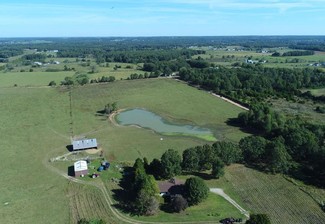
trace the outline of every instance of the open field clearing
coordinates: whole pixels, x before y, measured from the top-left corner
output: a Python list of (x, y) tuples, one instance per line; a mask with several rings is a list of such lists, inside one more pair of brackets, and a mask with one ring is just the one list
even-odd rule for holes
[(1, 88), (0, 91), (0, 119), (1, 149), (0, 166), (1, 170), (0, 177), (0, 187), (1, 191), (0, 198), (0, 211), (1, 223), (56, 223), (60, 224), (69, 222), (69, 204), (65, 192), (67, 181), (46, 169), (42, 163), (43, 159), (51, 150), (69, 143), (69, 140), (63, 137), (68, 134), (69, 115), (68, 110), (69, 106), (68, 95), (49, 88), (35, 89), (16, 87), (18, 88)]
[(281, 99), (271, 99), (267, 101), (270, 102), (273, 107), (275, 111), (283, 112), (289, 115), (290, 116), (296, 116), (298, 115), (304, 119), (309, 121), (313, 123), (324, 123), (325, 121), (325, 114), (319, 113), (315, 111), (316, 107), (318, 106), (322, 107), (323, 105), (324, 104), (317, 103), (313, 103), (312, 101), (304, 99), (300, 99), (299, 101), (303, 101), (303, 103), (286, 101), (287, 100)]
[(75, 73), (73, 72), (68, 72), (64, 71), (66, 72), (13, 72), (1, 73), (0, 71), (0, 87), (11, 87), (17, 84), (17, 86), (47, 86), (51, 80), (55, 81), (58, 85), (67, 76), (71, 76)]
[[(239, 196), (247, 209), (251, 212), (260, 213), (266, 213), (270, 216), (272, 223), (290, 223), (295, 224), (302, 223), (315, 223), (313, 224), (323, 223), (325, 219), (325, 214), (313, 198), (304, 192), (297, 186), (290, 182), (280, 175), (270, 175), (245, 167), (242, 165), (232, 165), (226, 169), (226, 173), (223, 182), (220, 187), (227, 185), (226, 189), (230, 189), (230, 191), (224, 190), (227, 194), (231, 195), (233, 190)], [(324, 189), (323, 191), (319, 194), (324, 194)]]
[[(54, 64), (38, 67), (32, 67), (33, 71), (29, 73), (30, 66), (20, 66), (15, 68), (11, 71), (6, 72), (0, 71), (0, 87), (10, 87), (16, 84), (19, 86), (47, 86), (52, 79), (58, 85), (63, 81), (65, 77), (69, 76), (73, 76), (76, 72), (80, 73), (84, 73), (88, 74), (89, 79), (95, 79), (100, 78), (103, 76), (114, 76), (116, 80), (127, 79), (131, 74), (135, 73), (140, 74), (144, 74), (144, 72), (136, 69), (137, 65), (125, 63), (113, 63), (108, 67), (103, 65), (99, 66), (93, 62), (90, 66), (85, 67), (76, 62), (62, 62), (62, 64), (56, 65), (52, 65)], [(64, 66), (76, 69), (73, 71), (64, 71)], [(95, 67), (95, 71), (93, 74), (90, 70), (93, 65)], [(122, 67), (115, 70), (114, 67), (116, 65)], [(52, 59), (54, 60), (61, 61), (58, 59)], [(129, 66), (132, 68), (125, 68)], [(25, 72), (21, 72), (22, 69)]]

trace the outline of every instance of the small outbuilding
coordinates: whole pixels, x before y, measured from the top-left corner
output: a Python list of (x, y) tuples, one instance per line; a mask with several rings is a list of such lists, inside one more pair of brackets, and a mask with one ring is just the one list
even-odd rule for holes
[(97, 144), (97, 140), (95, 139), (85, 139), (83, 140), (74, 140), (72, 143), (73, 151), (78, 150), (82, 150), (86, 149), (95, 148), (97, 149), (98, 145)]
[(87, 175), (88, 173), (88, 169), (87, 162), (82, 160), (75, 162), (74, 165), (74, 171), (75, 177), (78, 177), (82, 175)]

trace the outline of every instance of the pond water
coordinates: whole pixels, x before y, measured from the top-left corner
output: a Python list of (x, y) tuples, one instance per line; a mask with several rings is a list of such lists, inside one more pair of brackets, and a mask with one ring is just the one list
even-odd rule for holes
[(127, 126), (130, 125), (136, 125), (145, 128), (147, 128), (164, 135), (173, 135), (192, 136), (204, 139), (210, 141), (214, 141), (216, 140), (211, 130), (209, 129), (196, 126), (188, 125), (179, 125), (170, 123), (158, 115), (149, 111), (142, 109), (133, 109), (131, 110), (127, 110), (120, 113), (116, 117), (117, 122), (121, 125)]

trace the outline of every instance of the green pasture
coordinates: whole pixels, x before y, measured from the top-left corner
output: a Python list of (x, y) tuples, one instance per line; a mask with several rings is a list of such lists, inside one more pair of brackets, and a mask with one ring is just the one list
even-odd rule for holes
[(68, 136), (67, 133), (69, 121), (69, 102), (67, 99), (67, 93), (57, 91), (50, 88), (29, 88), (0, 88), (0, 99), (1, 103), (0, 112), (0, 119), (1, 149), (0, 166), (2, 171), (0, 175), (0, 187), (1, 191), (0, 198), (0, 214), (2, 223), (56, 223), (60, 224), (69, 222), (69, 204), (65, 192), (67, 181), (63, 178), (52, 172), (45, 167), (42, 162), (48, 153), (57, 148), (65, 147), (69, 142), (68, 138), (61, 136)]
[(11, 72), (1, 73), (0, 71), (0, 87), (12, 87), (16, 84), (18, 87), (21, 86), (28, 87), (43, 86), (47, 86), (51, 80), (55, 81), (58, 86), (63, 79), (67, 76), (73, 76), (74, 72), (68, 72), (64, 71), (66, 72)]
[[(67, 76), (71, 76), (77, 73), (83, 73), (88, 74), (89, 79), (95, 79), (100, 78), (103, 76), (114, 76), (116, 80), (127, 79), (131, 74), (135, 73), (140, 74), (144, 74), (144, 72), (136, 69), (142, 64), (118, 63), (109, 63), (107, 68), (106, 63), (98, 64), (92, 59), (89, 59), (89, 65), (90, 66), (86, 65), (88, 62), (76, 61), (76, 59), (68, 58), (51, 58), (46, 60), (49, 62), (51, 60), (60, 62), (60, 64), (45, 64), (41, 66), (31, 67), (33, 66), (26, 66), (19, 64), (19, 58), (10, 64), (14, 67), (11, 71), (0, 71), (0, 86), (12, 86), (15, 84), (22, 86), (33, 86), (48, 85), (49, 82), (53, 80), (58, 84)], [(120, 66), (121, 68), (114, 69), (115, 66)], [(65, 71), (65, 65), (68, 70), (69, 71)], [(131, 66), (131, 68), (127, 68), (127, 66)], [(30, 73), (30, 68), (32, 70)], [(94, 72), (91, 70), (94, 69)]]
[(317, 202), (324, 200), (324, 189), (318, 189), (314, 187), (308, 187), (302, 184), (298, 185), (288, 180), (284, 176), (280, 175), (267, 174), (238, 164), (234, 164), (226, 168), (225, 176), (217, 180), (211, 180), (207, 181), (209, 187), (218, 187), (223, 188), (226, 193), (251, 213), (265, 213), (269, 215), (272, 223), (322, 223), (325, 219), (325, 214), (321, 209)]

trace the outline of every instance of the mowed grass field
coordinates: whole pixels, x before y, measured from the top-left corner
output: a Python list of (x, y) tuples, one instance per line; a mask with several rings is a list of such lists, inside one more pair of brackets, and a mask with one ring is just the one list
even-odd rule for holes
[[(120, 108), (143, 107), (162, 116), (210, 127), (218, 132), (217, 136), (231, 139), (235, 141), (246, 135), (236, 128), (230, 127), (225, 124), (228, 118), (235, 117), (242, 110), (234, 106), (214, 97), (209, 94), (173, 80), (148, 79), (150, 80), (121, 81), (100, 85), (89, 85), (72, 88), (71, 92), (72, 104), (72, 120), (70, 114), (69, 90), (61, 87), (51, 88), (38, 88), (12, 87), (0, 88), (0, 132), (2, 144), (0, 162), (0, 190), (0, 215), (2, 223), (68, 223), (74, 219), (71, 214), (71, 202), (68, 181), (47, 169), (44, 165), (44, 161), (57, 152), (67, 152), (65, 147), (70, 144), (71, 127), (74, 135), (83, 135), (89, 137), (96, 137), (109, 160), (118, 160), (133, 161), (138, 157), (147, 156), (149, 160), (160, 157), (164, 151), (172, 147), (180, 152), (186, 148), (207, 143), (202, 140), (194, 138), (170, 136), (161, 141), (160, 136), (148, 130), (131, 127), (118, 127), (109, 122), (106, 117), (95, 116), (96, 111), (102, 109), (105, 104), (117, 101)], [(92, 196), (78, 196), (75, 200), (89, 200)]]
[[(9, 64), (13, 69), (9, 71), (6, 70), (0, 71), (0, 87), (5, 86), (5, 87), (12, 86), (15, 84), (22, 86), (43, 86), (48, 85), (51, 80), (55, 81), (58, 86), (63, 79), (67, 76), (72, 76), (75, 74), (87, 74), (90, 80), (100, 78), (103, 76), (114, 76), (116, 80), (127, 79), (130, 75), (135, 73), (140, 74), (144, 74), (145, 72), (137, 69), (142, 67), (142, 63), (137, 64), (112, 62), (110, 63), (103, 63), (97, 64), (93, 58), (86, 58), (85, 61), (78, 60), (71, 58), (48, 58), (41, 66), (23, 65), (19, 55), (11, 58)], [(50, 61), (57, 61), (61, 64), (46, 64), (52, 62)], [(0, 66), (4, 65), (7, 63), (0, 64)], [(31, 68), (33, 72), (29, 72)], [(115, 67), (119, 67), (116, 70)]]
[(27, 88), (0, 88), (0, 123), (1, 147), (0, 166), (1, 170), (0, 177), (0, 187), (1, 191), (0, 198), (0, 211), (1, 223), (69, 223), (69, 202), (66, 196), (67, 181), (61, 177), (46, 169), (42, 163), (43, 160), (50, 151), (56, 148), (63, 147), (69, 143), (69, 139), (63, 138), (58, 133), (62, 133), (67, 136), (69, 120), (69, 106), (68, 95), (49, 88), (41, 88), (37, 89)]
[(284, 223), (291, 224), (315, 224), (324, 223), (325, 218), (325, 214), (316, 202), (315, 199), (324, 199), (325, 191), (320, 189), (314, 190), (314, 199), (302, 191), (299, 186), (297, 186), (280, 175), (276, 175), (266, 174), (246, 167), (242, 165), (236, 164), (226, 168), (225, 176), (218, 180), (213, 180), (209, 181), (209, 187), (217, 186), (224, 188), (226, 193), (240, 202), (240, 204), (251, 212), (260, 213), (265, 213), (269, 215), (272, 223), (276, 223), (280, 224)]
[(76, 72), (10, 72), (2, 73), (0, 71), (0, 87), (12, 87), (16, 84), (18, 86), (28, 87), (43, 86), (47, 86), (52, 80), (56, 82), (58, 86), (63, 79), (68, 76), (74, 76), (72, 75)]

